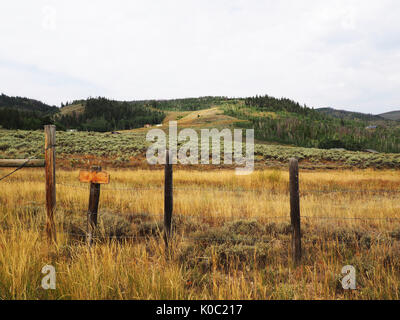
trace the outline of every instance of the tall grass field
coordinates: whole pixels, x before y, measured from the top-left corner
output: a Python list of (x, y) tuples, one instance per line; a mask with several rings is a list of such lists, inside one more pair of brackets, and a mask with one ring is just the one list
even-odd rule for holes
[[(300, 170), (300, 196), (303, 255), (301, 266), (295, 267), (292, 262), (290, 244), (291, 238), (288, 169), (264, 169), (247, 176), (236, 176), (234, 170), (205, 171), (174, 170), (174, 196), (173, 237), (169, 250), (165, 249), (163, 238), (163, 186), (164, 172), (160, 170), (128, 169), (110, 170), (111, 183), (101, 187), (99, 221), (94, 245), (89, 249), (85, 241), (89, 186), (78, 181), (79, 170), (57, 170), (57, 203), (56, 216), (57, 244), (48, 244), (45, 232), (45, 184), (43, 169), (24, 168), (1, 182), (0, 194), (0, 299), (276, 299), (400, 299), (400, 217), (399, 213), (400, 175), (398, 171), (365, 169), (355, 170)], [(341, 269), (349, 264), (356, 268), (357, 290), (343, 290)], [(56, 268), (56, 290), (44, 290), (40, 284), (44, 275), (40, 271), (48, 263)], [(0, 177), (8, 173), (10, 169), (0, 169)]]

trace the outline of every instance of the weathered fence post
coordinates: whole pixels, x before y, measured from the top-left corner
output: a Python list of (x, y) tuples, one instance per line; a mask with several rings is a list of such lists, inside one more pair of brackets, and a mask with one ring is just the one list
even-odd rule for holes
[(166, 153), (165, 174), (164, 197), (164, 239), (166, 247), (168, 247), (168, 243), (171, 236), (172, 230), (172, 224), (171, 226), (173, 207), (173, 172), (172, 163), (170, 163), (169, 150), (167, 150)]
[(45, 137), (45, 167), (46, 189), (46, 208), (47, 212), (46, 231), (49, 242), (56, 241), (56, 232), (55, 228), (54, 217), (56, 202), (56, 184), (55, 167), (56, 163), (55, 158), (55, 151), (56, 137), (55, 139), (56, 127), (53, 125), (44, 125)]
[[(97, 218), (98, 210), (100, 195), (100, 184), (92, 182), (90, 184), (90, 188), (89, 203), (87, 217), (87, 242), (90, 247), (93, 242), (93, 235), (97, 226)], [(99, 166), (94, 166), (91, 168), (91, 172), (101, 172), (102, 168)]]
[(299, 186), (299, 180), (298, 159), (290, 159), (289, 168), (290, 177), (289, 181), (290, 187), (290, 210), (292, 230), (292, 250), (293, 260), (296, 266), (300, 263), (302, 254), (301, 247), (301, 240), (300, 217), (300, 209)]
[(99, 166), (93, 166), (90, 171), (80, 171), (79, 176), (80, 182), (90, 183), (90, 189), (89, 202), (87, 216), (87, 244), (91, 247), (93, 240), (93, 235), (95, 230), (97, 226), (97, 218), (98, 210), (100, 195), (100, 184), (108, 184), (110, 180), (110, 175), (106, 172), (102, 172), (102, 168)]

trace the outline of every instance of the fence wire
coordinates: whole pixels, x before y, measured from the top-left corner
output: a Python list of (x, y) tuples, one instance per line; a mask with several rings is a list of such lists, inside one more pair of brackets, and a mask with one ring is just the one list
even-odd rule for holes
[[(244, 235), (239, 235), (236, 237), (225, 236), (220, 237), (217, 235), (212, 236), (206, 235), (188, 235), (185, 232), (173, 234), (175, 239), (181, 239), (182, 241), (197, 242), (204, 245), (211, 244), (224, 244), (241, 245), (270, 244), (288, 245), (292, 242), (290, 238), (283, 238), (265, 239), (261, 237), (255, 237)], [(126, 235), (105, 234), (103, 230), (98, 230), (93, 237), (98, 241), (107, 240), (114, 240), (118, 241), (129, 240), (136, 241), (155, 239), (162, 242), (163, 236), (163, 231), (159, 229), (145, 234), (138, 233)], [(353, 238), (349, 239), (331, 238), (320, 237), (309, 239), (303, 236), (302, 243), (306, 245), (323, 245), (328, 243), (349, 245), (350, 244), (358, 244), (363, 245), (364, 241), (355, 234)], [(200, 215), (196, 216), (181, 214), (174, 214), (173, 219), (189, 219), (193, 218), (200, 219), (206, 219), (213, 218), (234, 221), (241, 219), (252, 219), (256, 218), (267, 219), (282, 219), (290, 221), (290, 216), (239, 217), (231, 216), (209, 216), (205, 217)], [(87, 236), (87, 231), (77, 226), (71, 225), (62, 227), (57, 233), (72, 237), (72, 241), (76, 240), (85, 243)], [(308, 216), (303, 216), (301, 218), (317, 220), (357, 220), (372, 221), (376, 220), (399, 221), (400, 217), (390, 217), (386, 218), (378, 217), (332, 217), (324, 216), (320, 217)], [(395, 237), (381, 238), (383, 233), (369, 232), (362, 236), (368, 236), (373, 243), (383, 243), (396, 241), (400, 240)], [(156, 218), (161, 220), (164, 214), (144, 213), (132, 214), (130, 218)], [(44, 206), (40, 202), (33, 201), (25, 203), (29, 205), (21, 208), (43, 208)], [(87, 210), (79, 209), (74, 210), (70, 209), (60, 208), (61, 211), (74, 213), (78, 212), (87, 213)], [(77, 228), (80, 232), (68, 231), (69, 227)], [(108, 212), (101, 211), (99, 215), (103, 214)], [(118, 214), (114, 214), (123, 217), (125, 215)], [(283, 236), (289, 236), (289, 233)]]
[(5, 179), (15, 173), (19, 170), (25, 167), (34, 157), (31, 157), (29, 158), (21, 165), (15, 169), (11, 172), (0, 178), (0, 182), (1, 181), (4, 179)]
[[(206, 236), (186, 236), (183, 234), (174, 234), (171, 239), (179, 239), (184, 241), (216, 243), (218, 244), (229, 243), (250, 245), (259, 244), (291, 244), (292, 242), (291, 238), (279, 239), (267, 239), (251, 237), (224, 237), (222, 238)], [(143, 239), (148, 240), (151, 238), (163, 241), (163, 231), (153, 233), (144, 235), (143, 234), (127, 235), (112, 235), (98, 234), (93, 235), (93, 238), (99, 240), (141, 240)], [(325, 238), (321, 237), (317, 239), (307, 239), (303, 237), (301, 241), (305, 244), (312, 244), (314, 245), (328, 243), (348, 244), (355, 243), (362, 243), (366, 241), (361, 238), (354, 237), (353, 239)], [(399, 241), (400, 239), (394, 238), (381, 238), (382, 233), (377, 235), (370, 233), (363, 236), (368, 236), (369, 241), (382, 242), (380, 243)], [(86, 239), (88, 233), (82, 230), (82, 233), (73, 232), (62, 230), (64, 231), (58, 231), (58, 234), (62, 234), (73, 237)]]
[[(186, 191), (221, 192), (244, 193), (267, 193), (276, 194), (276, 191), (268, 189), (232, 189), (210, 188), (190, 188), (174, 187), (173, 190), (176, 191)], [(356, 190), (352, 190), (344, 189), (342, 190), (301, 190), (300, 193), (303, 196), (309, 193), (322, 194), (349, 193), (387, 193), (400, 194), (400, 190), (375, 189), (363, 190), (362, 189)], [(164, 186), (159, 186), (155, 187), (102, 187), (101, 191), (133, 191), (164, 190)], [(85, 185), (62, 183), (56, 183), (56, 185), (67, 187), (82, 189), (88, 189), (91, 187)]]
[[(290, 221), (290, 215), (280, 216), (228, 216), (214, 215), (210, 216), (198, 215), (174, 214), (172, 219), (224, 220), (222, 221), (233, 221), (245, 219), (266, 220), (283, 220)], [(225, 238), (221, 239), (213, 237), (201, 236), (190, 236), (182, 238), (191, 241), (201, 241), (221, 243), (225, 242), (242, 243), (270, 243), (274, 241), (289, 242), (292, 240), (273, 239), (275, 240), (265, 240), (257, 238)], [(358, 194), (366, 193), (399, 194), (400, 190), (374, 189), (364, 189), (353, 190), (345, 189), (323, 190), (301, 190), (300, 193), (303, 197), (312, 194), (336, 194), (341, 193)], [(268, 193), (275, 194), (276, 191), (269, 189), (246, 189), (207, 188), (174, 187), (174, 191), (213, 192), (230, 193)], [(321, 216), (309, 216), (305, 215), (300, 218), (309, 220), (362, 221), (400, 221), (400, 217), (343, 217)], [(144, 187), (117, 187), (103, 186), (101, 191), (145, 191), (164, 190), (164, 186)], [(101, 239), (114, 239), (118, 240), (127, 239), (147, 239), (159, 235), (151, 233), (144, 235), (137, 234), (133, 235), (104, 235), (97, 236)], [(138, 218), (148, 218), (163, 219), (163, 213), (158, 214), (150, 213), (140, 213), (136, 214), (129, 214), (129, 218), (133, 219)], [(320, 239), (302, 239), (302, 242), (314, 244), (323, 241), (332, 241), (336, 243), (348, 243), (358, 240)], [(58, 186), (89, 190), (90, 185), (72, 184), (62, 182), (57, 184)], [(44, 203), (32, 201), (21, 207), (25, 209), (40, 208), (44, 208)], [(6, 175), (0, 178), (0, 182), (26, 166), (33, 157), (31, 157), (20, 166)], [(78, 213), (86, 214), (87, 210), (78, 208), (74, 209), (59, 208), (58, 210), (67, 213)], [(80, 238), (86, 237), (86, 232), (82, 230), (82, 233), (63, 231), (61, 233)], [(98, 214), (113, 213), (113, 209), (106, 209), (102, 211)], [(115, 214), (123, 217), (123, 214)], [(382, 242), (386, 239), (380, 239)]]
[[(267, 215), (265, 216), (239, 216), (231, 215), (233, 216), (221, 215), (200, 215), (202, 214), (194, 215), (185, 214), (179, 213), (181, 214), (173, 214), (173, 219), (189, 219), (212, 220), (224, 220), (228, 221), (243, 220), (257, 220), (280, 219), (290, 221), (290, 215), (276, 216)], [(323, 220), (347, 220), (370, 221), (400, 221), (400, 217), (343, 217), (321, 216), (313, 216), (301, 215), (300, 219)], [(149, 213), (145, 212), (137, 213), (118, 213), (111, 209), (104, 208), (98, 213), (99, 217), (103, 214), (109, 214), (121, 217), (129, 218), (133, 219), (138, 218), (158, 218), (160, 219), (164, 217), (164, 213)], [(55, 209), (64, 213), (72, 213), (70, 214), (79, 213), (86, 214), (89, 210), (80, 208), (74, 209), (68, 209), (64, 207), (60, 207)], [(34, 202), (26, 202), (25, 205), (18, 207), (22, 209), (31, 209), (33, 208), (44, 209), (44, 204), (32, 201)]]

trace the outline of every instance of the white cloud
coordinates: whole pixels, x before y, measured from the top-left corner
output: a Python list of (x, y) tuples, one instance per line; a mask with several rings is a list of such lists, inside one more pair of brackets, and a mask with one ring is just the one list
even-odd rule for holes
[(314, 107), (330, 106), (365, 112), (377, 113), (400, 107), (400, 33), (400, 3), (392, 0), (368, 1), (346, 0), (320, 1), (316, 0), (290, 1), (233, 0), (115, 1), (17, 1), (4, 0), (0, 4), (0, 36), (2, 43), (0, 54), (0, 90), (6, 94), (30, 96), (54, 104), (77, 98), (100, 95), (118, 99), (168, 98), (207, 95), (244, 96), (267, 93), (274, 96), (285, 96)]

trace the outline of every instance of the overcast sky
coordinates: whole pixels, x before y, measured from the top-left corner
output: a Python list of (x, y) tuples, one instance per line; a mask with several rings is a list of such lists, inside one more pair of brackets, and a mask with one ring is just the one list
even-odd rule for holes
[(361, 112), (378, 113), (400, 108), (400, 0), (332, 0), (328, 1), (314, 0), (181, 0), (111, 1), (1, 0), (0, 8), (0, 92), (10, 95), (28, 96), (52, 104), (93, 96), (102, 96), (123, 100), (159, 98), (193, 97), (211, 95), (238, 97), (267, 94), (277, 97), (287, 97), (312, 107), (328, 106)]

